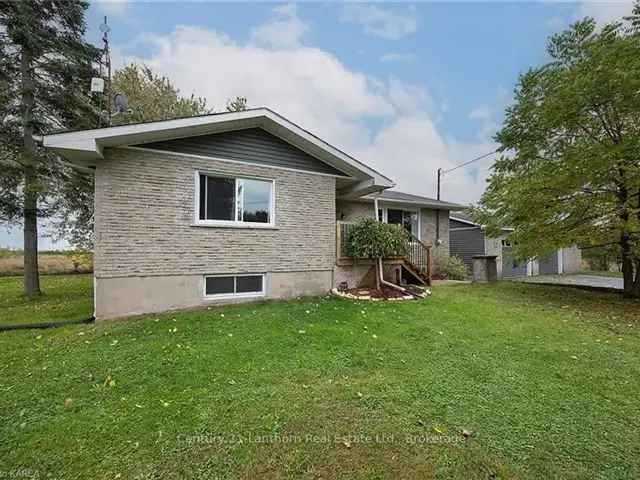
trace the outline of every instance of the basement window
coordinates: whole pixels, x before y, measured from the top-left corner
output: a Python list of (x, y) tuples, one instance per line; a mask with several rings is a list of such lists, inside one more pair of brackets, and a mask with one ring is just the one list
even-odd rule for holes
[(196, 224), (218, 226), (274, 227), (274, 195), (273, 180), (216, 176), (196, 172), (197, 183), (196, 190), (197, 195), (196, 210)]
[(208, 298), (256, 297), (264, 295), (264, 274), (240, 274), (236, 275), (214, 275), (205, 277), (204, 295)]

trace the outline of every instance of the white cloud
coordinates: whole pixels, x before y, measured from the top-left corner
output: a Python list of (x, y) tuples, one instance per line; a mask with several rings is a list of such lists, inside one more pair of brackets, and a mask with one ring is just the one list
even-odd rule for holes
[(354, 23), (363, 26), (365, 33), (387, 39), (398, 39), (416, 32), (418, 27), (416, 17), (410, 13), (399, 13), (388, 9), (384, 9), (372, 4), (354, 3), (345, 5), (340, 19), (345, 22)]
[(491, 118), (492, 114), (492, 109), (486, 105), (482, 105), (475, 108), (469, 113), (468, 118), (475, 120), (487, 120)]
[[(433, 197), (436, 195), (436, 172), (438, 168), (449, 169), (457, 165), (495, 149), (495, 145), (490, 142), (461, 143), (451, 139), (444, 139), (437, 129), (435, 124), (427, 114), (416, 112), (415, 114), (396, 118), (391, 124), (381, 130), (373, 139), (371, 144), (355, 153), (375, 167), (381, 169), (397, 182), (397, 190)], [(484, 190), (488, 166), (492, 163), (490, 158), (469, 168), (457, 170), (443, 179), (442, 199), (465, 203), (477, 201)]]
[[(228, 98), (247, 96), (250, 107), (267, 106), (396, 180), (399, 187), (411, 193), (433, 196), (435, 191), (435, 172), (437, 168), (448, 168), (469, 159), (471, 155), (485, 153), (495, 147), (488, 141), (479, 140), (468, 145), (442, 136), (437, 127), (443, 99), (435, 101), (424, 86), (409, 84), (395, 77), (380, 79), (348, 68), (331, 53), (317, 48), (284, 42), (279, 48), (272, 41), (267, 48), (253, 39), (245, 44), (236, 42), (223, 33), (195, 27), (181, 26), (168, 36), (146, 35), (137, 40), (152, 44), (151, 52), (141, 58), (124, 58), (146, 63), (157, 71), (168, 76), (185, 93), (206, 97), (211, 106), (220, 110)], [(484, 186), (483, 180), (467, 172), (450, 181), (443, 198), (463, 202), (477, 200)]]
[(410, 63), (414, 61), (416, 57), (414, 54), (408, 53), (392, 53), (383, 54), (379, 59), (382, 62), (389, 63), (393, 62), (402, 63)]
[(117, 16), (122, 16), (128, 9), (130, 5), (129, 0), (95, 0), (95, 4), (108, 15)]
[(274, 9), (274, 17), (268, 22), (253, 29), (252, 32), (252, 40), (258, 45), (275, 48), (294, 48), (299, 46), (301, 41), (302, 37), (309, 28), (297, 15), (297, 6), (294, 4), (285, 4)]
[(615, 21), (621, 21), (623, 17), (630, 15), (632, 11), (634, 0), (605, 0), (603, 1), (586, 1), (581, 3), (577, 16), (580, 18), (587, 16), (593, 17), (597, 21), (599, 25)]

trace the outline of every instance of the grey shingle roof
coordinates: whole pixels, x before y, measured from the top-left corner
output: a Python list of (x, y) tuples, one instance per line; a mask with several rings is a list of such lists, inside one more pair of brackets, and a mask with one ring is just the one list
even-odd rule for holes
[(392, 190), (385, 190), (378, 194), (371, 194), (362, 198), (372, 199), (377, 195), (380, 200), (417, 204), (426, 207), (450, 210), (459, 210), (467, 208), (466, 206), (459, 204), (450, 202), (440, 201), (436, 199)]

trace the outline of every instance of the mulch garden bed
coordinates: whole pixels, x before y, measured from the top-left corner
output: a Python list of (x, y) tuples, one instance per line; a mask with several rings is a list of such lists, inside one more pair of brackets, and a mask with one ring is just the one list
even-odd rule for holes
[[(398, 290), (384, 286), (380, 289), (370, 288), (356, 288), (344, 290), (340, 290), (334, 289), (333, 293), (344, 298), (379, 301), (384, 300), (410, 300), (422, 298), (426, 298), (431, 293), (430, 290), (411, 285), (404, 286), (408, 292), (406, 294)], [(414, 293), (416, 295), (411, 295), (410, 293)]]

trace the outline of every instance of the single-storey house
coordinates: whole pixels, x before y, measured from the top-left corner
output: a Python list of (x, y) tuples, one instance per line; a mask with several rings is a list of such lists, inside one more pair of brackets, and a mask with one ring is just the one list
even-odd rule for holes
[(267, 108), (256, 109), (47, 135), (42, 138), (43, 145), (77, 166), (95, 170), (95, 239), (94, 266), (95, 317), (100, 319), (261, 298), (280, 298), (322, 294), (339, 285), (357, 286), (370, 266), (343, 257), (342, 246), (349, 223), (360, 217), (379, 215), (380, 220), (404, 225), (411, 236), (411, 253), (391, 268), (398, 279), (408, 273), (417, 279), (429, 282), (431, 246), (448, 251), (449, 211), (462, 206), (392, 191), (394, 181)]
[(580, 249), (575, 246), (559, 249), (555, 253), (544, 259), (535, 259), (525, 262), (516, 261), (512, 253), (512, 247), (507, 236), (514, 229), (504, 228), (501, 235), (494, 238), (487, 235), (483, 226), (474, 222), (468, 214), (459, 211), (451, 214), (449, 221), (450, 247), (450, 254), (457, 256), (471, 269), (473, 256), (482, 255), (497, 255), (498, 278), (508, 278), (548, 274), (574, 273), (580, 270), (582, 258)]

